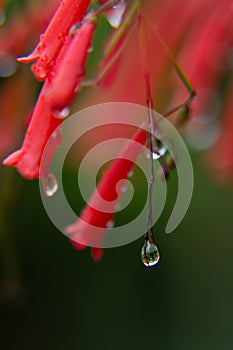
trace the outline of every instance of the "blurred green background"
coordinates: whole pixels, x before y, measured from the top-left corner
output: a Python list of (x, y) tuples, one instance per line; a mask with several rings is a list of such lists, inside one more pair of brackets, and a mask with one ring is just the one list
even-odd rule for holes
[[(67, 239), (53, 227), (44, 210), (39, 194), (38, 182), (23, 181), (17, 176), (15, 180), (15, 187), (22, 185), (21, 193), (17, 195), (19, 205), (12, 209), (8, 224), (7, 238), (5, 237), (4, 249), (9, 248), (8, 263), (8, 280), (2, 281), (10, 285), (17, 281), (21, 283), (18, 287), (18, 292), (8, 300), (3, 300), (0, 307), (1, 333), (0, 343), (2, 349), (112, 349), (140, 349), (144, 348), (177, 349), (216, 349), (231, 350), (233, 342), (233, 285), (232, 281), (233, 265), (233, 254), (232, 191), (219, 187), (203, 174), (198, 157), (194, 156), (195, 185), (192, 201), (188, 212), (182, 223), (173, 233), (167, 235), (163, 231), (176, 194), (176, 181), (174, 176), (169, 183), (169, 196), (166, 209), (156, 226), (157, 240), (161, 255), (161, 260), (157, 266), (148, 269), (140, 262), (140, 251), (143, 239), (123, 247), (105, 250), (103, 261), (96, 263), (92, 262), (89, 249), (79, 252), (75, 251)], [(17, 268), (14, 275), (14, 266), (9, 263), (13, 248), (15, 248)], [(70, 189), (74, 185), (70, 181)]]

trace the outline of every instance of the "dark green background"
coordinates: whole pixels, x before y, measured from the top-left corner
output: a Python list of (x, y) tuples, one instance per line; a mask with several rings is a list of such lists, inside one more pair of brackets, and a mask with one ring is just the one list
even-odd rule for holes
[[(170, 199), (167, 208), (157, 226), (157, 240), (161, 254), (161, 260), (158, 265), (150, 269), (145, 268), (140, 261), (139, 253), (142, 243), (142, 239), (123, 247), (105, 250), (104, 257), (100, 263), (94, 263), (91, 259), (89, 249), (79, 252), (74, 250), (67, 239), (53, 227), (44, 210), (39, 195), (38, 182), (25, 182), (16, 177), (16, 183), (24, 185), (18, 199), (20, 204), (9, 219), (9, 224), (13, 229), (12, 237), (16, 244), (18, 258), (19, 276), (22, 283), (22, 292), (14, 299), (0, 306), (1, 334), (0, 342), (3, 349), (105, 349), (133, 349), (152, 348), (185, 350), (208, 349), (232, 350), (233, 338), (233, 291), (232, 274), (233, 270), (232, 235), (232, 202), (233, 196), (230, 190), (219, 187), (203, 174), (198, 159), (194, 159), (195, 185), (192, 202), (188, 212), (181, 225), (172, 234), (166, 235), (163, 231), (175, 196), (175, 173), (169, 184)], [(70, 181), (71, 193), (73, 185)]]

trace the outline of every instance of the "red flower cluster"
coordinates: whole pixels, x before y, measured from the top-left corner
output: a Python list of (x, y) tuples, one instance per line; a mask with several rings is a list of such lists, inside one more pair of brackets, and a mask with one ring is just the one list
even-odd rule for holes
[[(171, 104), (176, 104), (185, 99), (187, 93), (180, 84), (172, 69), (172, 65), (180, 75), (177, 63), (170, 51), (175, 52), (181, 65), (198, 95), (198, 99), (192, 103), (192, 119), (207, 118), (211, 112), (210, 106), (216, 102), (212, 100), (213, 93), (219, 96), (224, 116), (220, 115), (220, 137), (213, 153), (222, 156), (208, 158), (216, 173), (220, 174), (220, 178), (229, 180), (233, 176), (232, 100), (231, 96), (232, 88), (233, 7), (231, 0), (224, 0), (220, 2), (216, 0), (195, 0), (188, 3), (184, 0), (148, 0), (144, 5), (143, 18), (146, 35), (144, 56), (148, 57), (149, 72), (153, 97), (160, 102), (156, 108), (163, 112)], [(40, 42), (28, 57), (21, 57), (17, 61), (27, 63), (35, 61), (32, 66), (32, 70), (37, 80), (45, 80), (33, 111), (22, 147), (3, 161), (5, 165), (15, 166), (25, 178), (38, 178), (41, 158), (47, 141), (67, 114), (67, 109), (72, 102), (85, 76), (85, 66), (88, 53), (96, 26), (96, 17), (92, 12), (86, 13), (92, 0), (62, 0), (59, 5), (46, 30), (40, 37)], [(100, 67), (99, 78), (106, 78), (102, 87), (108, 87), (105, 93), (100, 89), (94, 94), (88, 95), (86, 104), (108, 101), (124, 101), (144, 104), (145, 98), (144, 75), (138, 41), (138, 37), (130, 33), (130, 28), (137, 28), (137, 11), (130, 18), (131, 9), (140, 2), (118, 1), (127, 8), (125, 16), (127, 19), (119, 30), (114, 31), (112, 39), (105, 49), (107, 53)], [(125, 152), (134, 152), (134, 148), (129, 146), (113, 163), (98, 185), (97, 190), (105, 200), (112, 201), (116, 183), (126, 177), (133, 164), (121, 159)], [(14, 19), (8, 29), (8, 36), (0, 33), (2, 37), (1, 51), (17, 54), (22, 51), (31, 30), (33, 21), (41, 22), (33, 11), (28, 11), (30, 20), (28, 26), (23, 26), (24, 30), (17, 31), (19, 19)], [(96, 202), (96, 192), (82, 213), (80, 221), (67, 228), (67, 233), (74, 235), (82, 228), (82, 232), (90, 224), (105, 228), (115, 212), (105, 214), (92, 208), (91, 203)], [(139, 138), (139, 143), (143, 144), (147, 137), (144, 132), (140, 131), (133, 136), (133, 140)], [(98, 2), (109, 11), (117, 2), (102, 0)], [(59, 135), (54, 135), (54, 143), (51, 150), (51, 157), (60, 140)], [(95, 248), (92, 252), (94, 259), (98, 260), (102, 254), (100, 249)], [(74, 242), (74, 246), (79, 249), (84, 247)], [(178, 122), (179, 115), (175, 115), (174, 122)], [(118, 57), (121, 55), (120, 68)], [(191, 87), (186, 81), (185, 86)], [(127, 54), (121, 54), (126, 49)]]
[[(83, 19), (90, 1), (79, 1), (72, 5), (72, 10), (70, 13), (70, 1), (64, 1), (60, 5), (45, 33), (41, 36), (41, 40), (34, 53), (29, 56), (29, 58), (19, 59), (21, 61), (28, 62), (37, 59), (32, 68), (35, 74), (38, 79), (46, 79), (35, 106), (27, 132), (21, 149), (15, 152), (2, 162), (6, 165), (16, 166), (19, 172), (25, 177), (30, 179), (39, 177), (39, 170), (41, 159), (45, 145), (55, 129), (61, 124), (64, 109), (71, 103), (75, 95), (76, 90), (84, 76), (84, 68), (96, 23), (95, 19), (91, 17), (86, 19), (83, 23), (80, 28), (72, 27), (78, 21)], [(72, 13), (72, 19), (69, 18)], [(67, 20), (68, 15), (69, 21)]]

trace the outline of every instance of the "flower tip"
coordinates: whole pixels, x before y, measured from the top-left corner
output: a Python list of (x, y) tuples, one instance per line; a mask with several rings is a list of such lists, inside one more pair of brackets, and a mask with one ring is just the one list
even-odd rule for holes
[(14, 152), (2, 161), (2, 164), (8, 166), (13, 166), (17, 165), (17, 164), (19, 160), (20, 155), (21, 157), (21, 150), (19, 150)]
[(17, 60), (18, 62), (23, 63), (30, 63), (38, 59), (39, 57), (39, 55), (34, 55), (32, 54), (28, 56), (18, 57)]
[(86, 246), (80, 243), (73, 240), (70, 240), (70, 241), (75, 249), (78, 250), (83, 250), (87, 247)]
[(102, 248), (92, 247), (91, 250), (92, 259), (96, 262), (102, 261), (101, 260), (103, 256), (103, 250)]

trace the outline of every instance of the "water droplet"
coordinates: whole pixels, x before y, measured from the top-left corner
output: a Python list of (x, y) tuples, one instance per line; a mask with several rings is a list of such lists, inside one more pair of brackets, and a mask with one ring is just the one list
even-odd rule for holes
[(106, 227), (108, 229), (112, 229), (114, 226), (115, 222), (111, 220), (107, 222)]
[(151, 267), (155, 265), (159, 262), (160, 257), (158, 249), (154, 242), (150, 242), (149, 240), (145, 240), (145, 242), (142, 248), (141, 253), (141, 259), (143, 264), (148, 267)]
[(50, 172), (44, 180), (43, 178), (43, 186), (45, 194), (47, 197), (51, 197), (57, 192), (58, 188), (58, 184), (55, 176), (51, 173)]
[(125, 193), (126, 191), (127, 193), (127, 186), (122, 186), (121, 188), (121, 192)]
[(125, 1), (122, 1), (118, 4), (113, 6), (113, 9), (110, 10), (106, 12), (106, 17), (110, 25), (114, 28), (119, 28), (120, 25), (122, 20), (122, 17), (124, 13), (126, 8), (126, 4)]
[(69, 116), (70, 111), (68, 107), (63, 108), (61, 111), (55, 110), (53, 113), (54, 117), (55, 117), (59, 119), (64, 119)]
[(90, 45), (87, 51), (89, 53), (93, 52), (93, 48), (94, 50), (93, 45)]
[[(154, 147), (154, 151), (153, 149), (152, 156), (153, 160), (155, 160), (159, 159), (163, 156), (164, 156), (167, 151), (167, 149), (165, 145), (159, 140), (157, 140), (157, 144)], [(145, 156), (149, 159), (150, 159), (150, 152), (149, 147), (145, 152)]]
[(65, 37), (63, 32), (60, 32), (58, 35), (58, 40), (60, 41), (64, 39), (64, 37)]
[(127, 175), (128, 178), (132, 177), (134, 173), (133, 172), (132, 170), (128, 172)]
[(41, 58), (40, 58), (42, 62), (46, 62), (48, 58), (46, 54), (41, 55)]
[(118, 202), (115, 206), (115, 210), (118, 211), (121, 209), (121, 204), (119, 203)]

